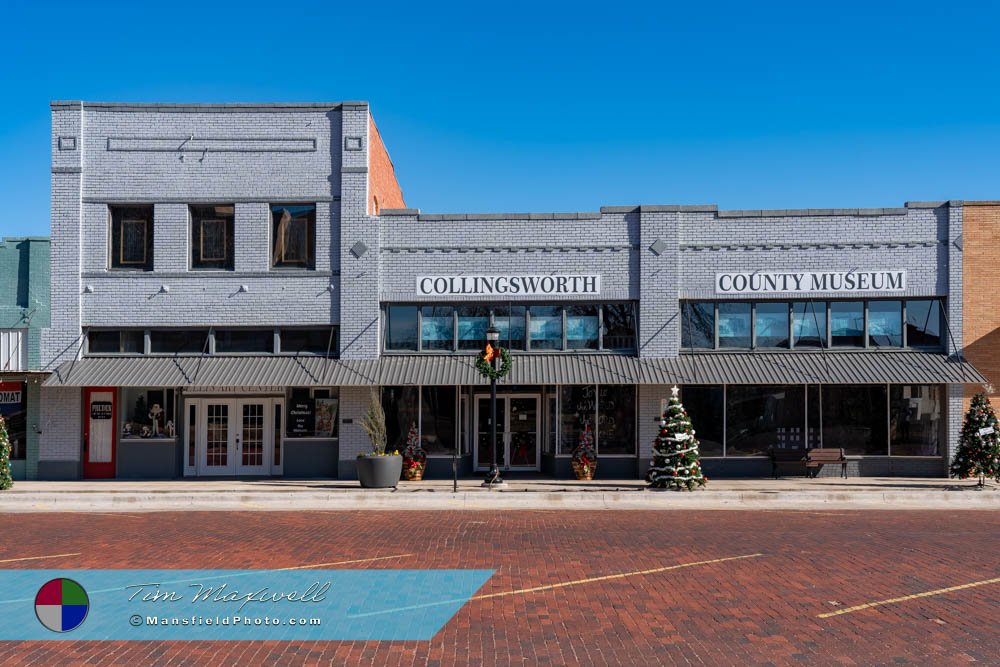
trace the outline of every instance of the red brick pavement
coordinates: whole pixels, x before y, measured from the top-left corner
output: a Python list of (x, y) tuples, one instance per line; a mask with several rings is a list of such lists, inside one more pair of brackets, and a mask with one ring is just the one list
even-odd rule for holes
[[(82, 551), (72, 562), (79, 568), (274, 568), (409, 553), (415, 556), (372, 562), (371, 568), (497, 568), (497, 573), (479, 593), (484, 594), (758, 552), (765, 556), (542, 591), (470, 601), (431, 642), (2, 642), (1, 664), (329, 664), (392, 665), (509, 664), (682, 665), (806, 664), (828, 665), (1000, 663), (1000, 583), (823, 619), (816, 616), (831, 610), (1000, 576), (1000, 512), (787, 512), (783, 511), (629, 512), (442, 512), (164, 513), (125, 516), (72, 514), (7, 515), (0, 559)], [(0, 567), (60, 567), (55, 560), (6, 563)]]

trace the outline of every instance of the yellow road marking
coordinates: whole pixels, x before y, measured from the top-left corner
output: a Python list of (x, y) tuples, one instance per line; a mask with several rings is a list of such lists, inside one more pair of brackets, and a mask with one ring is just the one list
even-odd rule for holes
[(94, 515), (98, 515), (133, 518), (146, 518), (141, 515), (128, 514), (116, 512), (80, 511), (76, 511), (72, 512), (61, 512), (64, 513), (77, 514)]
[(736, 560), (760, 557), (765, 554), (759, 553), (737, 556), (680, 564), (645, 570), (601, 576), (522, 589), (473, 596), (470, 600), (476, 600), (530, 593), (591, 583), (659, 573), (689, 567), (712, 564)]
[(15, 558), (0, 560), (0, 563), (4, 563), (34, 560), (66, 557), (82, 555), (79, 553), (68, 553), (66, 554), (61, 554), (27, 557)]
[(818, 615), (818, 618), (828, 618), (871, 608), (893, 604), (914, 599), (928, 597), (1000, 582), (1000, 577), (991, 579), (964, 584), (915, 594), (894, 598), (872, 602)]
[(396, 555), (350, 560), (342, 561), (299, 566), (283, 568), (269, 571), (284, 571), (317, 568), (338, 565), (342, 565), (369, 562), (406, 557), (412, 556), (415, 554), (401, 554)]

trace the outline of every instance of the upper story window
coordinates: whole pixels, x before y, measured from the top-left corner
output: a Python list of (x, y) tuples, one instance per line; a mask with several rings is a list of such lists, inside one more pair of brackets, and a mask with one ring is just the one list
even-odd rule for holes
[(144, 331), (140, 330), (89, 330), (87, 334), (87, 354), (144, 354)]
[(191, 268), (197, 270), (208, 269), (233, 271), (234, 267), (234, 230), (235, 206), (231, 204), (225, 205), (190, 206), (191, 230)]
[(455, 306), (448, 304), (419, 305), (411, 304), (389, 304), (384, 306), (384, 349), (388, 351), (415, 351), (428, 352), (479, 351), (485, 346), (486, 330), (491, 322), (500, 332), (500, 346), (514, 350), (541, 351), (567, 351), (582, 350), (634, 352), (636, 348), (636, 320), (633, 302), (607, 304), (533, 305), (509, 305), (495, 306), (468, 304)]
[(23, 329), (0, 329), (0, 371), (20, 371), (27, 370), (27, 351), (26, 340)]
[(110, 221), (111, 226), (109, 256), (110, 260), (109, 264), (111, 269), (131, 269), (149, 271), (153, 270), (154, 209), (152, 205), (123, 207), (117, 206), (110, 207)]
[(149, 354), (183, 354), (187, 355), (214, 354), (220, 355), (237, 354), (302, 354), (324, 356), (336, 356), (338, 352), (338, 326), (315, 327), (271, 328), (206, 329), (153, 329), (149, 330), (131, 329), (89, 329), (86, 334), (86, 355), (126, 355), (147, 353), (145, 339), (149, 339)]
[(681, 302), (681, 346), (685, 349), (808, 349), (922, 348), (941, 349), (945, 342), (941, 334), (943, 322), (940, 299), (886, 300), (860, 301), (813, 301), (791, 302), (777, 301)]
[(275, 204), (271, 206), (272, 222), (272, 248), (271, 265), (275, 268), (315, 268), (316, 204)]

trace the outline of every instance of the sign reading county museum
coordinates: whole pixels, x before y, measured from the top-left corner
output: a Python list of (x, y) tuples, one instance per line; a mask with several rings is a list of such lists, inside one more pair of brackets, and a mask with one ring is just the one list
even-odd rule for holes
[(600, 295), (601, 279), (600, 275), (512, 275), (500, 276), (466, 275), (464, 276), (417, 276), (416, 281), (417, 294), (421, 296), (492, 295), (536, 296), (541, 295)]
[(905, 292), (907, 275), (905, 270), (883, 270), (878, 271), (814, 272), (809, 271), (789, 272), (760, 272), (716, 273), (715, 278), (715, 294), (826, 292), (830, 293), (845, 292)]

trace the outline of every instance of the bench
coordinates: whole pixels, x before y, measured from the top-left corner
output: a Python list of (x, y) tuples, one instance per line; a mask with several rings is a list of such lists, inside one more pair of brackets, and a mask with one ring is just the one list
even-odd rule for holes
[(807, 473), (811, 467), (813, 471), (812, 478), (816, 477), (821, 467), (826, 464), (840, 464), (842, 468), (841, 474), (843, 478), (847, 479), (847, 461), (843, 448), (814, 448), (807, 451)]
[(805, 465), (807, 477), (815, 478), (823, 465), (830, 464), (840, 464), (842, 468), (842, 476), (847, 479), (847, 460), (842, 448), (815, 448), (809, 449), (771, 448), (769, 452), (774, 479), (778, 479), (778, 463), (796, 463)]
[[(807, 451), (803, 449), (775, 448), (771, 448), (769, 451), (772, 467), (773, 478), (778, 479), (778, 463), (800, 463), (805, 464)], [(808, 466), (806, 470), (807, 478), (809, 475)]]

